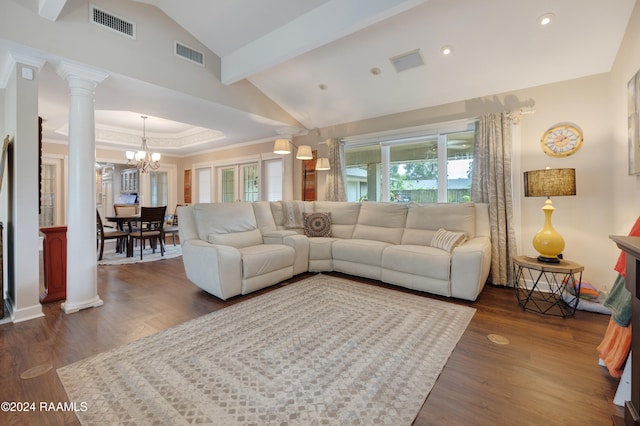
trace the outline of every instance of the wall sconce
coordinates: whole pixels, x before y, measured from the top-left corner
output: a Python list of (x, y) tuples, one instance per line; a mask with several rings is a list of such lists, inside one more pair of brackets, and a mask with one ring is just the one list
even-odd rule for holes
[(524, 173), (524, 181), (525, 197), (547, 196), (547, 199), (542, 209), (545, 215), (545, 222), (543, 228), (533, 237), (533, 246), (540, 255), (538, 258), (539, 261), (550, 263), (559, 263), (559, 256), (564, 249), (565, 245), (564, 239), (553, 227), (551, 221), (552, 214), (555, 209), (552, 205), (550, 196), (569, 196), (576, 195), (575, 169), (571, 168), (561, 169), (547, 169), (530, 171)]
[(328, 158), (324, 157), (321, 157), (317, 159), (316, 163), (315, 170), (319, 171), (330, 170), (330, 166)]
[(291, 153), (290, 145), (296, 148), (297, 152), (296, 159), (303, 160), (308, 160), (313, 159), (313, 156), (311, 148), (309, 145), (300, 145), (299, 147), (287, 139), (276, 139), (274, 146), (273, 153), (278, 154), (286, 155)]

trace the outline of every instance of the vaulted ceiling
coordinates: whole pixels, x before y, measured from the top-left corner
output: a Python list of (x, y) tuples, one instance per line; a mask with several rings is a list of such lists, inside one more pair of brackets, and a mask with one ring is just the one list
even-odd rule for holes
[[(220, 80), (227, 86), (246, 79), (309, 130), (426, 107), (501, 93), (610, 71), (634, 6), (635, 0), (328, 0), (130, 0), (156, 7), (193, 35), (221, 59)], [(188, 150), (173, 149), (176, 154), (186, 154), (217, 145), (267, 139), (275, 135), (274, 124), (252, 129), (240, 120), (231, 138), (228, 130), (214, 143), (193, 146)], [(139, 114), (146, 111), (129, 111), (118, 116), (96, 114), (97, 125), (140, 129)], [(200, 130), (214, 133), (225, 127), (222, 113), (218, 122), (214, 116), (199, 129), (177, 123), (171, 133), (181, 137)], [(56, 21), (68, 2), (81, 0), (39, 0), (41, 16)], [(424, 64), (398, 71), (391, 60), (408, 53), (415, 55), (400, 62), (399, 67), (415, 59)], [(543, 15), (551, 16), (552, 22), (544, 27), (538, 23)], [(41, 100), (43, 108), (53, 107), (55, 100)], [(441, 52), (446, 45), (452, 50), (448, 56)], [(170, 127), (170, 121), (162, 120), (157, 125)], [(184, 110), (185, 102), (174, 103)], [(183, 116), (176, 110), (175, 117)]]

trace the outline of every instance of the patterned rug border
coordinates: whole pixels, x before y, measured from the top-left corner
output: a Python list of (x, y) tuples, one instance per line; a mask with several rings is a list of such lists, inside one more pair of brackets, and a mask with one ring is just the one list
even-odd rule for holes
[[(345, 424), (411, 424), (415, 418), (476, 311), (474, 308), (335, 277), (320, 274), (282, 287), (58, 369), (57, 373), (71, 402), (86, 402), (88, 410), (75, 413), (82, 424), (158, 422), (165, 424)], [(355, 360), (353, 365), (341, 365), (342, 359), (311, 357), (322, 372), (313, 377), (313, 366), (300, 366), (299, 375), (289, 379), (285, 374), (307, 360), (303, 339), (314, 345), (339, 337), (338, 326), (354, 320), (351, 330), (375, 326), (372, 336), (350, 335), (340, 343), (332, 342), (340, 354)], [(292, 310), (303, 305), (299, 302), (284, 303), (296, 297), (302, 298), (306, 310), (333, 309), (328, 317), (296, 318), (306, 327), (287, 335), (292, 325), (283, 322)], [(373, 318), (352, 318), (353, 314), (361, 314), (364, 304), (380, 308)], [(269, 380), (285, 380), (286, 393), (274, 393)], [(267, 328), (259, 330), (252, 321), (264, 313), (269, 315)], [(251, 346), (260, 337), (264, 338), (265, 329), (268, 335), (268, 345), (256, 349)], [(368, 352), (367, 340), (379, 340), (383, 348)], [(368, 366), (360, 360), (371, 358), (372, 362), (383, 357), (384, 364)], [(322, 294), (335, 293), (336, 300), (318, 301)], [(307, 335), (307, 330), (331, 328), (315, 336)], [(418, 328), (400, 329), (403, 322), (413, 327), (412, 321), (420, 323)], [(237, 331), (221, 332), (228, 324), (236, 325)], [(426, 334), (434, 334), (435, 342), (425, 343)], [(347, 375), (356, 380), (339, 383)], [(195, 382), (184, 375), (194, 374), (197, 368)], [(387, 307), (391, 298), (400, 305)], [(232, 369), (249, 367), (250, 373)], [(193, 329), (201, 340), (192, 340)], [(397, 330), (403, 331), (400, 337), (393, 337)], [(216, 328), (202, 328), (211, 322)], [(172, 350), (168, 350), (167, 341), (172, 342)], [(299, 386), (312, 393), (305, 395)], [(361, 369), (354, 373), (346, 367)], [(396, 363), (402, 371), (393, 370)]]

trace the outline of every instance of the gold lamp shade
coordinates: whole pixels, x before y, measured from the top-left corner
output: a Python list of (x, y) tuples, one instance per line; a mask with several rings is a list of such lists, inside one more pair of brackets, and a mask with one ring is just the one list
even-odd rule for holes
[(543, 196), (547, 197), (554, 196), (567, 196), (576, 195), (575, 169), (571, 168), (559, 169), (548, 169), (528, 171), (524, 173), (525, 193), (525, 197), (534, 197)]
[(530, 197), (543, 196), (548, 197), (542, 209), (545, 215), (545, 222), (543, 228), (533, 237), (533, 246), (539, 254), (538, 259), (540, 261), (550, 263), (559, 263), (559, 256), (563, 251), (565, 247), (565, 242), (561, 235), (553, 228), (551, 218), (552, 214), (555, 209), (552, 205), (550, 196), (567, 196), (576, 195), (575, 169), (548, 169), (529, 171), (524, 173), (525, 196)]

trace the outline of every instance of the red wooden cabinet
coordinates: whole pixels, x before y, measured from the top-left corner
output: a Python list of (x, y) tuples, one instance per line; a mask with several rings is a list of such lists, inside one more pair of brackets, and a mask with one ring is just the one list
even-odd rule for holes
[(52, 227), (44, 227), (39, 230), (44, 234), (43, 258), (44, 266), (44, 290), (40, 296), (40, 302), (45, 303), (62, 300), (66, 300), (66, 274), (67, 252), (67, 240), (66, 238), (67, 226), (54, 226)]

